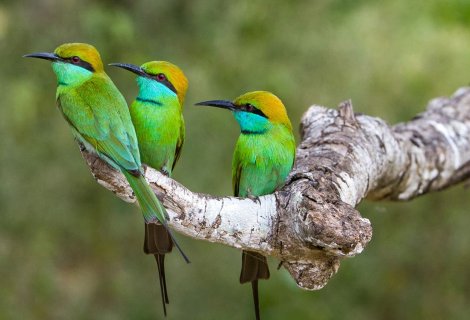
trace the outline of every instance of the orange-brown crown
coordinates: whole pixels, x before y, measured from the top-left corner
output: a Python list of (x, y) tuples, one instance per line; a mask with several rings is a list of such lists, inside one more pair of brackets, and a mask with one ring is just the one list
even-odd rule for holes
[(275, 95), (270, 92), (264, 91), (252, 91), (244, 94), (235, 99), (233, 102), (236, 105), (241, 105), (250, 104), (263, 112), (271, 122), (283, 124), (287, 127), (292, 130), (292, 126), (287, 114), (286, 108), (280, 99)]
[(99, 53), (94, 46), (84, 43), (67, 43), (61, 45), (54, 50), (54, 53), (61, 58), (67, 59), (72, 57), (77, 56), (82, 60), (89, 63), (91, 65), (95, 72), (104, 72), (103, 64)]

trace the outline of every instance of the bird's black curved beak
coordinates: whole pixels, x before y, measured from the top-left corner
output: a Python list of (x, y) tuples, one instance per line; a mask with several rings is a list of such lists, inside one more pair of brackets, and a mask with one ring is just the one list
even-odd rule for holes
[(53, 53), (43, 52), (37, 52), (39, 53), (34, 53), (23, 55), (23, 57), (34, 58), (44, 59), (46, 60), (55, 61), (60, 59), (57, 55)]
[(237, 109), (237, 106), (230, 101), (224, 100), (211, 100), (209, 101), (205, 101), (196, 103), (195, 105), (202, 106), (209, 106), (221, 108), (226, 109), (233, 111)]
[(140, 67), (132, 64), (120, 63), (111, 63), (108, 65), (125, 69), (134, 73), (140, 76), (148, 76), (146, 72)]

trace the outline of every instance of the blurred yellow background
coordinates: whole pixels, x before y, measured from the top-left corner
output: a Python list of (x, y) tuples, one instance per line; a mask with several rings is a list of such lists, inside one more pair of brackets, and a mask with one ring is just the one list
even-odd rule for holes
[[(356, 111), (380, 117), (391, 123), (406, 121), (423, 110), (429, 99), (453, 93), (457, 88), (468, 84), (470, 71), (470, 2), (465, 0), (315, 1), (202, 1), (180, 0), (176, 1), (2, 0), (0, 4), (0, 179), (0, 319), (163, 319), (154, 259), (142, 253), (142, 219), (137, 207), (124, 203), (93, 180), (64, 121), (55, 106), (55, 78), (48, 63), (21, 58), (23, 54), (40, 51), (50, 51), (63, 42), (88, 42), (98, 47), (105, 63), (120, 62), (140, 64), (149, 60), (169, 60), (184, 69), (190, 83), (184, 114), (187, 126), (187, 139), (174, 177), (194, 191), (219, 195), (231, 195), (231, 155), (239, 130), (232, 116), (224, 111), (192, 106), (195, 102), (211, 99), (232, 99), (245, 91), (270, 89), (284, 101), (294, 126), (298, 126), (302, 114), (311, 103), (335, 107), (340, 101), (351, 98)], [(470, 238), (469, 191), (458, 187), (447, 191), (431, 194), (407, 203), (363, 203), (359, 209), (374, 225), (374, 237), (364, 252), (355, 258), (343, 261), (339, 272), (323, 290), (312, 293), (298, 289), (285, 270), (275, 271), (277, 261), (271, 260), (272, 279), (260, 283), (262, 315), (264, 319), (465, 319), (470, 313)], [(253, 315), (250, 286), (238, 284), (240, 251), (179, 236), (180, 242), (193, 262), (188, 267), (177, 254), (167, 257), (170, 303), (168, 319), (251, 319)], [(132, 74), (108, 66), (108, 72), (130, 103), (138, 91)]]

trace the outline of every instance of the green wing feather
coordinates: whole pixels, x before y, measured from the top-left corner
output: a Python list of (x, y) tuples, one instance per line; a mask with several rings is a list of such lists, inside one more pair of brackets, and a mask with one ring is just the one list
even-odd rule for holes
[(234, 166), (232, 174), (232, 184), (234, 195), (234, 196), (238, 197), (239, 196), (240, 186), (240, 182), (242, 171), (242, 167), (240, 161), (236, 160), (234, 162)]
[(175, 154), (174, 160), (172, 166), (172, 171), (173, 171), (176, 164), (180, 157), (182, 148), (184, 143), (185, 137), (185, 125), (183, 117), (181, 117), (180, 134), (176, 145)]
[(118, 90), (108, 78), (102, 77), (95, 77), (76, 88), (72, 88), (66, 91), (66, 95), (59, 92), (57, 98), (59, 107), (68, 123), (77, 131), (83, 139), (94, 147), (99, 154), (102, 154), (114, 163), (110, 163), (123, 169), (130, 171), (140, 170), (141, 164), (136, 135), (127, 108), (126, 102)]

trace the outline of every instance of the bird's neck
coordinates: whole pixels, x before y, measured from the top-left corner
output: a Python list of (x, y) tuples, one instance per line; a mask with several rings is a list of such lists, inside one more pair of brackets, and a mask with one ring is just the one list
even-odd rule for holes
[(92, 78), (93, 72), (79, 66), (68, 63), (58, 61), (52, 63), (53, 70), (57, 77), (58, 86), (74, 86), (79, 85), (88, 80)]
[(235, 111), (234, 114), (235, 118), (239, 124), (242, 134), (261, 134), (265, 133), (272, 128), (271, 122), (266, 118), (262, 116), (252, 113), (241, 111)]
[(179, 101), (177, 95), (170, 89), (164, 85), (154, 80), (144, 77), (138, 77), (137, 82), (139, 87), (139, 91), (138, 95), (136, 99), (139, 102), (153, 105), (157, 107), (160, 107), (177, 104), (179, 105)]

